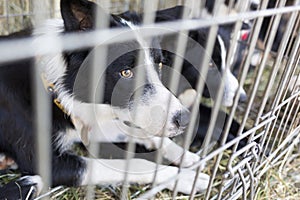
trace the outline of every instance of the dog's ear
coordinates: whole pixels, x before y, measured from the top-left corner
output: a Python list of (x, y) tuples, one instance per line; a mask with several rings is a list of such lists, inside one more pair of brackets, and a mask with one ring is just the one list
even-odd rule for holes
[(162, 10), (157, 11), (156, 14), (156, 22), (173, 21), (181, 19), (185, 10), (189, 10), (189, 8), (182, 6), (176, 6), (174, 7)]
[(95, 15), (96, 9), (100, 9), (101, 8), (94, 3), (86, 0), (61, 0), (61, 14), (64, 21), (64, 23), (66, 31), (78, 31), (82, 30), (91, 29), (94, 27), (95, 21)]

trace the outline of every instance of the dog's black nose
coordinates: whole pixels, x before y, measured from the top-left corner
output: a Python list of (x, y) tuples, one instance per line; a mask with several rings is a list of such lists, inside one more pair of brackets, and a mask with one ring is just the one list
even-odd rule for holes
[(173, 118), (173, 122), (178, 128), (181, 127), (186, 127), (188, 124), (190, 120), (190, 113), (186, 108), (185, 110), (181, 110), (177, 112)]

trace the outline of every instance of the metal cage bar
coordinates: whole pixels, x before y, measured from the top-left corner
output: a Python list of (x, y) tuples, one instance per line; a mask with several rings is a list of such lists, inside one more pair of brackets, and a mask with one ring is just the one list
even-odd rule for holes
[[(50, 152), (51, 146), (51, 137), (50, 130), (52, 129), (51, 125), (52, 121), (50, 115), (51, 110), (50, 105), (50, 99), (45, 89), (41, 83), (41, 69), (40, 71), (41, 63), (36, 56), (35, 62), (34, 75), (34, 79), (32, 84), (34, 87), (34, 97), (35, 101), (34, 102), (37, 106), (35, 112), (35, 119), (36, 123), (35, 131), (37, 139), (36, 143), (38, 159), (38, 171), (43, 179), (44, 189), (45, 190), (51, 186), (51, 178), (52, 172), (51, 163), (52, 156)], [(43, 5), (47, 4), (47, 1), (35, 1), (33, 7), (35, 14), (34, 19), (36, 23), (36, 28), (42, 25), (43, 21), (50, 17), (44, 12), (47, 8)]]

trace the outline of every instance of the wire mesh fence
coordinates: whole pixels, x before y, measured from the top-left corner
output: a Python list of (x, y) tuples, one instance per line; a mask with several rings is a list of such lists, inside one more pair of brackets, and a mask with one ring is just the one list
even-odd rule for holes
[[(12, 39), (0, 38), (0, 67), (20, 59), (36, 58), (36, 86), (41, 78), (40, 71), (44, 57), (88, 49), (91, 54), (85, 56), (85, 63), (93, 66), (87, 77), (79, 77), (72, 89), (73, 95), (91, 101), (95, 104), (103, 101), (108, 83), (99, 81), (99, 74), (103, 74), (106, 69), (98, 66), (108, 66), (116, 59), (136, 48), (131, 47), (124, 52), (120, 46), (114, 49), (111, 45), (136, 40), (140, 45), (139, 49), (146, 50), (136, 56), (136, 66), (143, 66), (153, 49), (162, 48), (163, 59), (159, 60), (155, 68), (161, 81), (190, 111), (189, 123), (183, 134), (169, 140), (167, 127), (161, 126), (158, 115), (165, 116), (166, 122), (173, 105), (171, 97), (165, 96), (152, 106), (150, 114), (154, 114), (159, 120), (147, 118), (150, 125), (155, 122), (160, 130), (161, 138), (152, 135), (155, 129), (141, 131), (137, 124), (147, 115), (142, 106), (138, 107), (134, 112), (129, 109), (130, 120), (124, 120), (122, 126), (126, 133), (122, 134), (121, 144), (111, 143), (117, 140), (109, 139), (108, 135), (113, 135), (113, 123), (100, 126), (99, 132), (104, 132), (105, 139), (99, 139), (104, 143), (93, 142), (94, 135), (83, 127), (76, 127), (82, 123), (73, 117), (74, 126), (80, 130), (81, 138), (86, 147), (76, 145), (72, 147), (77, 153), (92, 158), (119, 159), (126, 160), (125, 166), (118, 166), (122, 174), (122, 179), (116, 187), (108, 181), (106, 185), (72, 188), (61, 186), (51, 188), (51, 156), (49, 152), (51, 136), (46, 140), (49, 127), (51, 110), (47, 107), (49, 99), (42, 99), (44, 89), (43, 85), (37, 86), (35, 97), (37, 125), (36, 132), (43, 132), (38, 137), (38, 152), (45, 152), (39, 154), (39, 173), (43, 178), (45, 186), (43, 191), (37, 199), (47, 198), (54, 199), (157, 199), (258, 199), (285, 198), (296, 199), (300, 197), (297, 184), (291, 187), (275, 188), (272, 181), (267, 178), (277, 176), (269, 173), (277, 172), (280, 180), (289, 167), (298, 169), (300, 164), (299, 157), (299, 111), (300, 11), (300, 0), (288, 0), (236, 1), (232, 0), (198, 1), (158, 0), (154, 1), (136, 0), (102, 0), (94, 1), (108, 12), (116, 14), (114, 18), (124, 27), (109, 27), (112, 18), (103, 15), (101, 11), (92, 16), (97, 18), (93, 29), (79, 34), (53, 34), (56, 30), (45, 30), (50, 33), (42, 35), (40, 30), (46, 19), (61, 19), (60, 1), (2, 0), (0, 4), (0, 35), (13, 35)], [(151, 181), (142, 181), (132, 184), (131, 177), (139, 162), (131, 162), (135, 157), (153, 161)], [(134, 73), (135, 80), (132, 98), (137, 99), (147, 92), (136, 89), (146, 84), (149, 67), (139, 67)], [(161, 176), (168, 174), (160, 173), (161, 167), (168, 164), (176, 165), (176, 174), (161, 182)], [(180, 180), (187, 171), (193, 172), (192, 178), (185, 186), (189, 191), (182, 194)], [(180, 10), (175, 20), (168, 11), (160, 13), (156, 11), (174, 7), (183, 4), (187, 9)], [(101, 124), (104, 117), (97, 113), (97, 120), (88, 116), (96, 114), (87, 110), (86, 123)], [(10, 176), (17, 178), (6, 171), (2, 174), (1, 186), (8, 182)], [(111, 104), (116, 103), (123, 97), (118, 92), (111, 96)], [(24, 29), (34, 30), (34, 36), (23, 38)], [(89, 26), (85, 19), (79, 15), (80, 25)], [(184, 71), (189, 65), (196, 66), (196, 71)], [(151, 139), (140, 136), (145, 132), (150, 132)], [(87, 169), (91, 171), (98, 171), (92, 163)], [(131, 77), (130, 71), (122, 71), (122, 75)], [(66, 104), (64, 109), (77, 109)], [(121, 53), (118, 57), (110, 58), (114, 53)], [(157, 107), (162, 101), (165, 107)], [(170, 151), (179, 154), (172, 157)], [(111, 180), (117, 175), (110, 173)], [(116, 110), (118, 120), (122, 117)], [(56, 65), (64, 65), (61, 60)], [(89, 179), (94, 180), (92, 172)], [(135, 107), (136, 102), (132, 102), (131, 106)], [(136, 17), (142, 17), (138, 23)], [(150, 93), (151, 99), (156, 96)], [(87, 78), (91, 83), (86, 84)], [(285, 186), (290, 184), (283, 181)], [(281, 194), (275, 197), (276, 192)], [(85, 91), (98, 91), (90, 93)]]

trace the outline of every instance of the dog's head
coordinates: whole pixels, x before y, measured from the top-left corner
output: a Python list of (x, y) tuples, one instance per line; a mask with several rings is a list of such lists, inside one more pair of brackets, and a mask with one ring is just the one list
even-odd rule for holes
[[(111, 44), (104, 48), (100, 47), (78, 51), (66, 52), (65, 57), (67, 67), (64, 78), (64, 83), (70, 95), (74, 96), (75, 101), (97, 103), (93, 98), (100, 95), (103, 90), (104, 98), (104, 103), (111, 105), (114, 113), (116, 117), (127, 125), (143, 129), (148, 135), (167, 136), (173, 136), (182, 133), (189, 121), (189, 112), (179, 101), (161, 82), (157, 73), (158, 63), (161, 59), (161, 54), (158, 49), (155, 50), (140, 37), (138, 32), (135, 32), (137, 39), (138, 40)], [(96, 26), (96, 11), (98, 11), (97, 18), (106, 15), (111, 28), (118, 27), (126, 27), (131, 29), (135, 29), (135, 23), (139, 23), (139, 16), (132, 13), (133, 23), (119, 16), (106, 14), (94, 3), (84, 0), (61, 0), (61, 10), (64, 23), (65, 32), (81, 32), (93, 30)], [(91, 78), (95, 72), (91, 70), (94, 63), (100, 73), (96, 76), (98, 84), (94, 91), (89, 90), (91, 87)], [(95, 60), (103, 60), (96, 63)]]
[[(215, 99), (220, 86), (223, 80), (224, 87), (222, 101), (222, 105), (227, 106), (231, 106), (239, 86), (239, 82), (232, 74), (229, 67), (226, 67), (227, 56), (227, 52), (229, 48), (229, 43), (233, 26), (229, 25), (224, 26), (220, 26), (214, 44), (212, 54), (210, 60), (207, 77), (205, 77), (205, 82), (206, 84), (204, 89), (203, 96)], [(175, 51), (174, 41), (176, 41), (176, 36), (173, 35), (162, 37), (162, 46), (164, 50), (164, 55), (168, 63), (172, 65), (175, 56), (179, 56), (184, 58), (184, 62), (182, 72), (183, 75), (194, 89), (195, 89), (199, 79), (202, 66), (202, 62), (205, 56), (209, 56), (206, 52), (205, 48), (209, 37), (209, 28), (199, 28), (201, 29), (190, 30), (188, 35), (180, 35), (186, 37), (187, 37), (187, 46), (185, 55), (177, 55)], [(172, 21), (180, 19), (185, 7), (179, 6), (172, 8), (158, 11), (156, 14), (156, 21), (161, 22)], [(239, 92), (241, 101), (245, 101), (247, 97), (245, 92), (242, 88)]]

